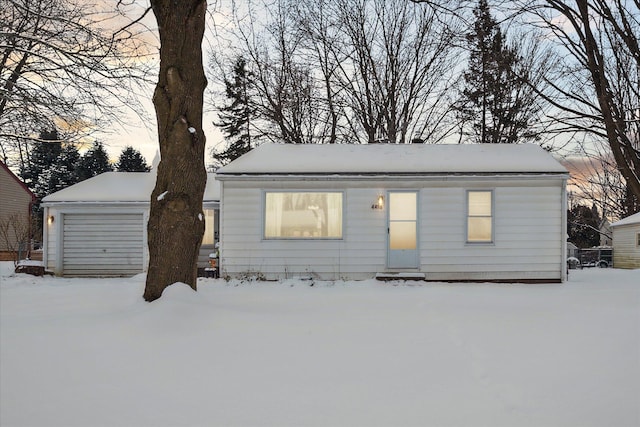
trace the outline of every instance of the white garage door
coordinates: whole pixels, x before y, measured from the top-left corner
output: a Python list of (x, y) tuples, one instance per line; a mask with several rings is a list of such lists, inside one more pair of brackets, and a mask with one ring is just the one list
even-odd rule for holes
[(123, 214), (64, 214), (63, 249), (63, 275), (68, 276), (128, 276), (143, 272), (144, 234), (143, 216), (141, 213)]

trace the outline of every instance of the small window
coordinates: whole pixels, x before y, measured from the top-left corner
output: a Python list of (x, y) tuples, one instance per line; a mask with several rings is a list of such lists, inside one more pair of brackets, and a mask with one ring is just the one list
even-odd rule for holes
[(471, 190), (467, 192), (467, 242), (472, 243), (489, 243), (493, 242), (493, 191), (483, 191)]
[(639, 247), (640, 247), (640, 233), (639, 231), (636, 235), (636, 246)]
[(343, 193), (339, 192), (265, 192), (264, 235), (266, 239), (342, 239), (343, 203)]

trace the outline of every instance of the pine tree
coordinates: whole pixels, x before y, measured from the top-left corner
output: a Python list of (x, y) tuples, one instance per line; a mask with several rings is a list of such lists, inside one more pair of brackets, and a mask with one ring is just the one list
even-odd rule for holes
[(87, 179), (105, 172), (113, 171), (113, 168), (109, 161), (108, 155), (101, 142), (96, 141), (90, 149), (81, 157), (77, 170), (78, 177), (80, 181)]
[(599, 227), (600, 219), (596, 210), (583, 205), (577, 205), (568, 211), (568, 217), (567, 215), (569, 240), (580, 248), (587, 248), (599, 245), (600, 240)]
[(68, 187), (81, 181), (77, 171), (78, 165), (81, 159), (78, 149), (76, 145), (67, 143), (62, 146), (59, 154), (56, 159), (55, 163), (41, 173), (38, 178), (34, 188), (34, 193), (39, 197), (43, 197)]
[(229, 80), (225, 78), (226, 96), (230, 102), (228, 105), (220, 108), (219, 117), (219, 121), (213, 123), (222, 129), (227, 143), (226, 149), (220, 152), (212, 151), (212, 155), (215, 160), (222, 165), (226, 164), (251, 150), (252, 146), (250, 127), (250, 123), (252, 112), (249, 95), (249, 90), (252, 84), (252, 80), (251, 73), (247, 70), (245, 58), (239, 57), (235, 63), (233, 69), (233, 79)]
[(528, 71), (522, 62), (518, 50), (515, 46), (508, 46), (506, 38), (496, 21), (491, 15), (487, 0), (480, 0), (474, 11), (475, 21), (473, 30), (467, 36), (471, 51), (467, 70), (464, 74), (465, 87), (462, 93), (462, 100), (457, 108), (460, 119), (465, 123), (471, 123), (471, 134), (479, 143), (514, 143), (535, 137), (529, 130), (529, 125), (536, 112), (531, 103), (531, 91), (527, 89)]
[(127, 146), (122, 151), (116, 164), (116, 170), (119, 172), (148, 172), (150, 169), (145, 159), (140, 152), (131, 146)]
[(60, 154), (62, 145), (57, 129), (51, 130), (43, 130), (39, 135), (40, 142), (33, 148), (25, 165), (20, 171), (20, 176), (24, 183), (39, 197), (43, 197), (48, 194), (38, 194), (35, 189), (41, 175), (56, 163)]

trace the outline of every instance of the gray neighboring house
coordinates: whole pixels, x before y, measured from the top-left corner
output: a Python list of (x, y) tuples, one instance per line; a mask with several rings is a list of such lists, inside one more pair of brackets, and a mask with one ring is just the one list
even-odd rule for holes
[(640, 212), (613, 223), (610, 226), (613, 231), (613, 264), (615, 268), (620, 268), (631, 269), (640, 268)]
[[(58, 275), (71, 276), (130, 276), (146, 271), (148, 264), (147, 227), (151, 193), (155, 185), (155, 172), (107, 172), (74, 185), (43, 198), (44, 216), (44, 245), (43, 259), (46, 269)], [(216, 239), (219, 204), (219, 187), (213, 175), (209, 173), (203, 204), (205, 232), (198, 262), (199, 267), (208, 267), (208, 254), (213, 252)]]
[(382, 278), (409, 278), (444, 281), (563, 282), (566, 278), (566, 185), (569, 172), (545, 150), (534, 144), (431, 145), (419, 144), (326, 144), (264, 144), (216, 171), (221, 188), (221, 274), (236, 277), (251, 275), (272, 279), (306, 276), (324, 280)]

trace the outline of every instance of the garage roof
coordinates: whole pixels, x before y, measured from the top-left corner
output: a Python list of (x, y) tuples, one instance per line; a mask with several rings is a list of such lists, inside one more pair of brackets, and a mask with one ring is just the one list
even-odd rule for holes
[[(59, 202), (149, 202), (156, 180), (156, 174), (152, 172), (106, 172), (59, 191), (43, 198), (44, 203)], [(213, 173), (209, 173), (203, 201), (219, 201), (220, 197), (219, 183), (215, 179)]]

